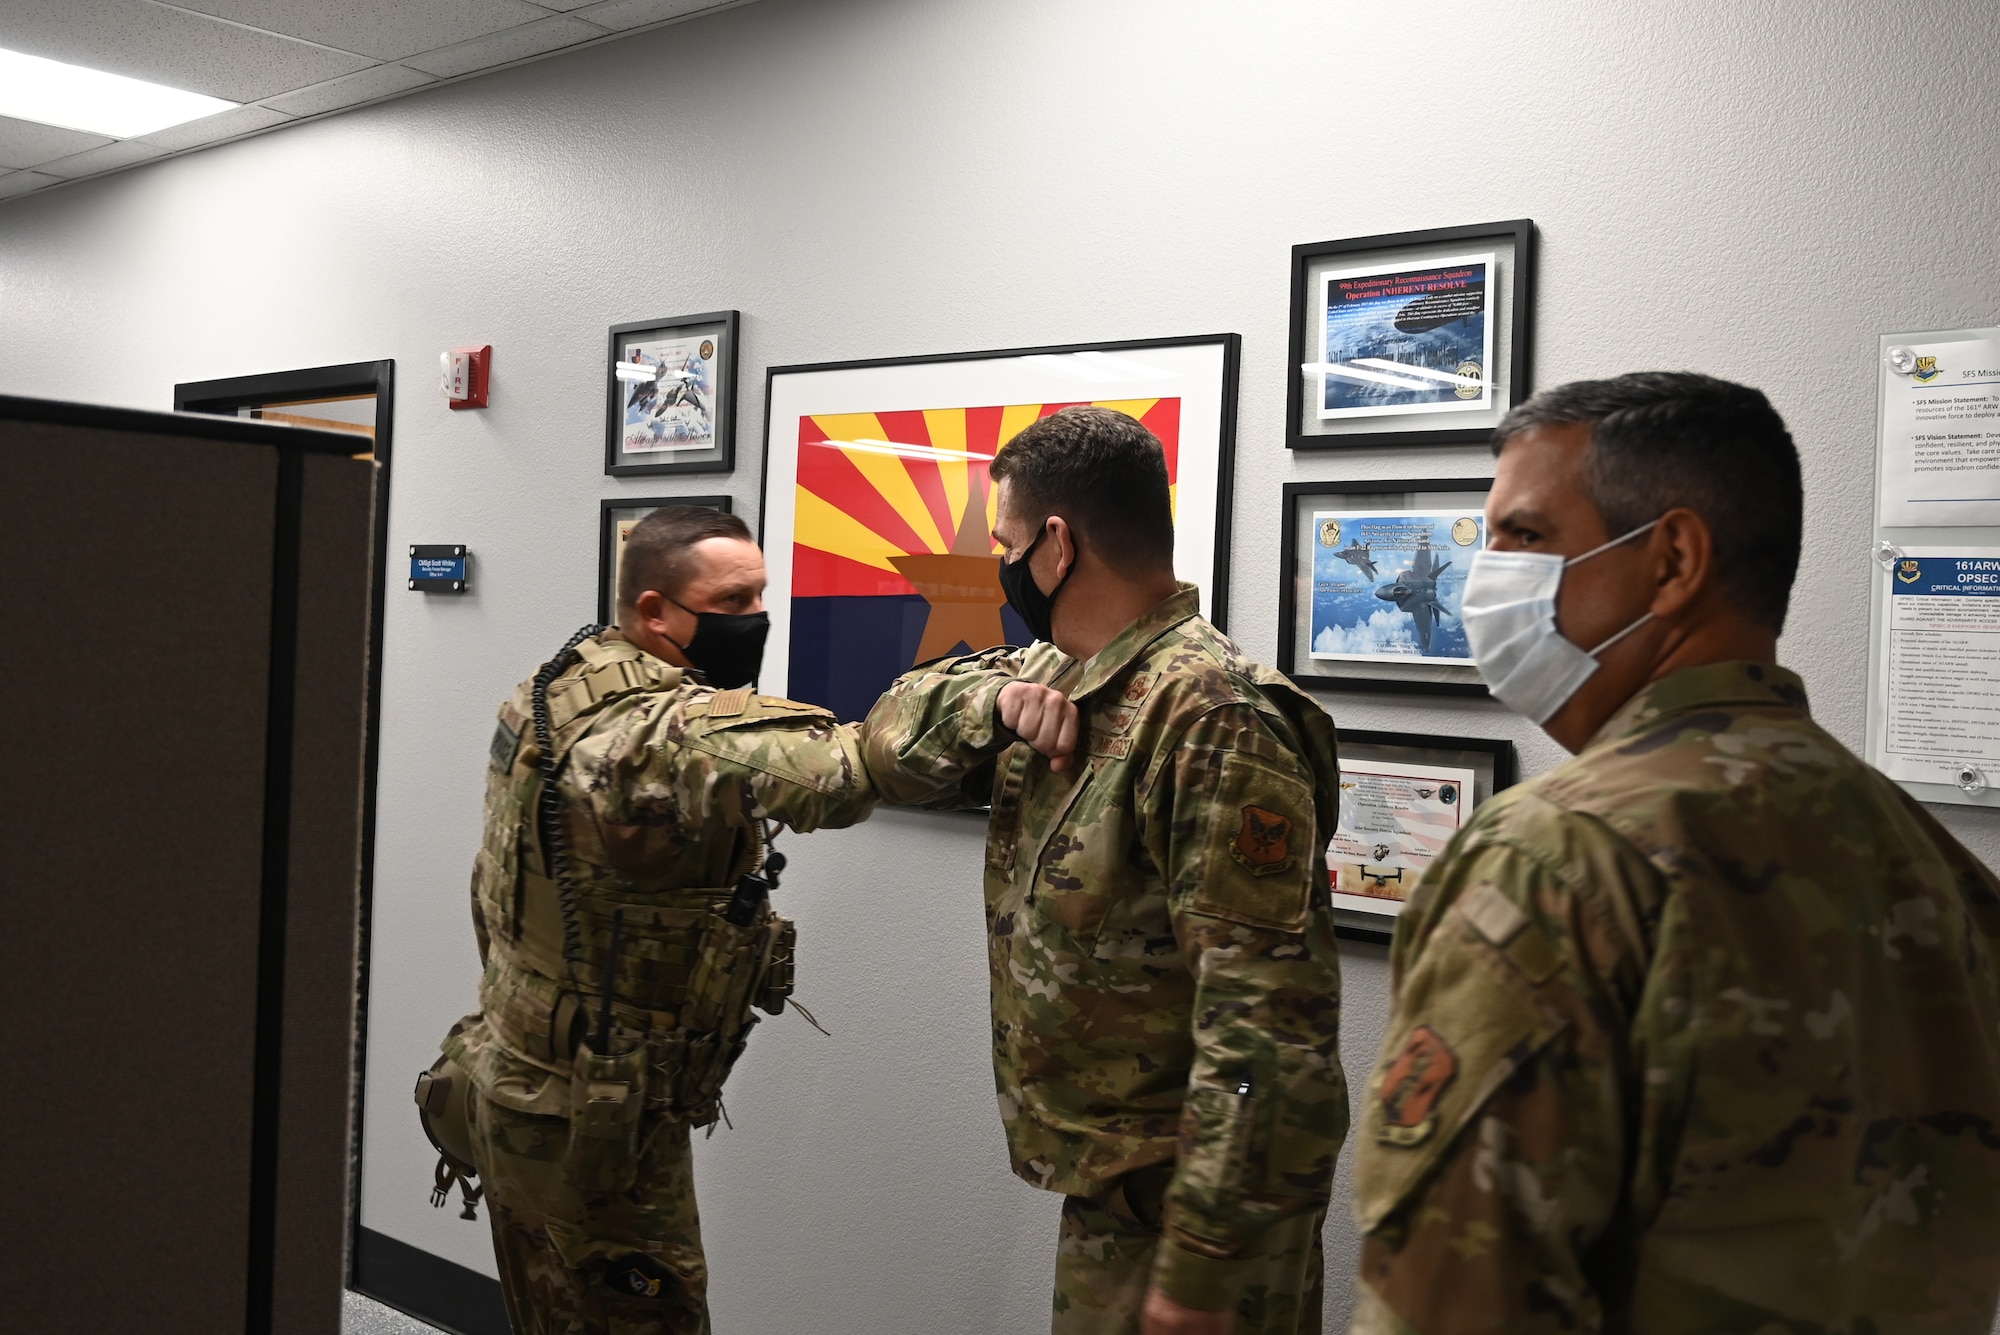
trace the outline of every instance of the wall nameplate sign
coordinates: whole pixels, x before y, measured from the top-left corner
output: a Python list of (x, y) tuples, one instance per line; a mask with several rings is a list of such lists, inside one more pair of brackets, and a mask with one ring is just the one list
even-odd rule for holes
[(468, 569), (469, 553), (464, 544), (412, 544), (409, 549), (410, 565), (409, 590), (430, 593), (464, 593), (469, 587)]

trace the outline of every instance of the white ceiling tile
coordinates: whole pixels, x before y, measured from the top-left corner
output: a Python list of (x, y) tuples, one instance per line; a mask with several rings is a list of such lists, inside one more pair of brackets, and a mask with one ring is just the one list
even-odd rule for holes
[(521, 0), (315, 0), (171, 0), (179, 6), (383, 60), (391, 60), (452, 45), (546, 17), (547, 9)]
[(173, 152), (250, 133), (284, 123), (294, 118), (260, 106), (248, 105), (173, 127), (142, 137), (142, 141)]
[(309, 116), (393, 95), (435, 81), (431, 75), (396, 64), (384, 64), (316, 86), (266, 99), (263, 105), (293, 116)]
[(552, 16), (541, 20), (436, 51), (411, 57), (401, 62), (443, 77), (449, 77), (538, 55), (606, 35), (603, 29), (567, 16)]
[(144, 0), (0, 0), (0, 46), (239, 102), (247, 102), (321, 82), (368, 66), (368, 59), (262, 33)]
[(165, 149), (136, 140), (114, 142), (70, 156), (38, 164), (37, 171), (66, 179), (92, 175), (125, 167), (166, 154)]
[(29, 121), (0, 116), (0, 167), (15, 169), (33, 167), (51, 159), (63, 157), (111, 142), (108, 137)]
[(60, 178), (31, 171), (15, 171), (0, 175), (0, 199), (27, 193), (58, 182)]
[(659, 22), (715, 7), (722, 0), (600, 0), (573, 11), (573, 16), (607, 29), (622, 30)]

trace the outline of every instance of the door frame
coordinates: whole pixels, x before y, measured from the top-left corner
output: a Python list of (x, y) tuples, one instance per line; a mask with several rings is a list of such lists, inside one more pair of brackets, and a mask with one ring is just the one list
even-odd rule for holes
[(373, 451), (377, 469), (362, 800), (360, 903), (349, 1157), (347, 1286), (353, 1287), (359, 1209), (361, 1134), (366, 1064), (367, 1021), (380, 738), (380, 715), (386, 598), (395, 365), (393, 358), (175, 384), (174, 411), (235, 417), (237, 409), (274, 402), (365, 393), (376, 396)]

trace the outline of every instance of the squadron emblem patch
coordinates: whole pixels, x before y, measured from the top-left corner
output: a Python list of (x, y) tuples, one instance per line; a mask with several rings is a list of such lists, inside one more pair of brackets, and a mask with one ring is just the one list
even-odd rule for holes
[(1290, 863), (1289, 838), (1293, 824), (1290, 818), (1257, 805), (1247, 805), (1242, 808), (1242, 823), (1232, 847), (1233, 854), (1256, 875), (1263, 875), (1281, 870)]
[(1440, 1036), (1426, 1025), (1413, 1030), (1399, 1055), (1382, 1074), (1380, 1085), (1382, 1120), (1376, 1139), (1389, 1146), (1408, 1147), (1423, 1143), (1436, 1129), (1436, 1107), (1457, 1073), (1457, 1058)]
[(668, 1275), (664, 1268), (650, 1257), (634, 1254), (605, 1272), (605, 1283), (615, 1292), (641, 1298), (655, 1298), (660, 1296)]

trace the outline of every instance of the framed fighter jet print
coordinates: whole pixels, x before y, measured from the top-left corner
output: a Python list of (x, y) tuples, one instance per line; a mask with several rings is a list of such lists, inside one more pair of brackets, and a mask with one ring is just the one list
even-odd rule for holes
[(1489, 694), (1473, 663), (1461, 616), (1465, 579), (1472, 557), (1485, 546), (1484, 506), (1490, 478), (1294, 483), (1284, 485), (1278, 658), (1281, 669), (1308, 688), (1414, 692), (1474, 696)]
[(605, 473), (617, 476), (732, 472), (734, 465), (736, 371), (740, 316), (733, 310), (611, 326), (607, 375)]
[(1000, 590), (999, 549), (991, 534), (997, 500), (988, 467), (1023, 428), (1067, 406), (1094, 405), (1126, 413), (1154, 432), (1164, 450), (1175, 511), (1175, 571), (1200, 587), (1203, 613), (1220, 626), (1227, 612), (1230, 508), (1239, 336), (1224, 335), (1010, 350), (773, 368), (769, 375), (761, 518), (772, 626), (759, 689), (826, 706), (844, 720), (860, 719), (896, 678), (921, 662), (1033, 639)]
[(1482, 443), (1503, 415), (1529, 393), (1536, 237), (1532, 220), (1522, 220), (1301, 244), (1292, 253), (1287, 436), (1288, 449)]

